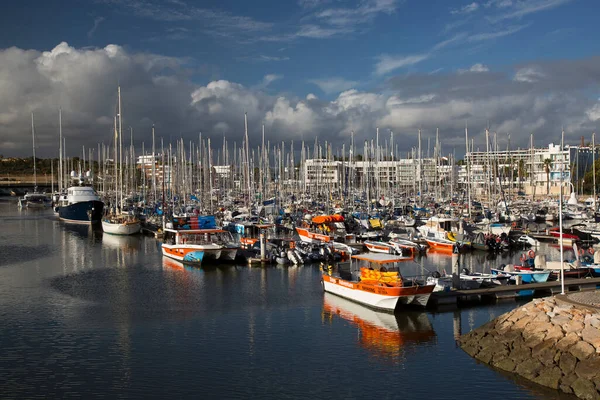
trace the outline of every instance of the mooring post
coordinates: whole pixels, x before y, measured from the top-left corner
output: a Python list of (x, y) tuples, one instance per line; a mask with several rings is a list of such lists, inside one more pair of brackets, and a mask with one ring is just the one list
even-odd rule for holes
[(264, 233), (261, 233), (260, 236), (260, 247), (261, 261), (266, 259), (266, 248), (265, 237)]
[(459, 289), (460, 287), (460, 254), (454, 253), (452, 255), (452, 285), (453, 289)]

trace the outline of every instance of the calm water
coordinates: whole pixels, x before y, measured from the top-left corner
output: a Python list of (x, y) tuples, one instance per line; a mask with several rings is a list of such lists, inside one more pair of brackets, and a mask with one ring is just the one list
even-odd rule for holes
[[(394, 316), (374, 312), (322, 292), (318, 266), (253, 268), (241, 265), (194, 269), (161, 257), (157, 240), (144, 237), (121, 238), (103, 234), (85, 226), (68, 225), (56, 220), (50, 211), (18, 210), (14, 201), (0, 198), (0, 392), (3, 398), (60, 397), (161, 398), (378, 399), (455, 399), (558, 398), (555, 394), (501, 374), (473, 360), (455, 345), (455, 334), (464, 333), (517, 306), (515, 302), (446, 311), (402, 313)], [(433, 254), (414, 267), (415, 273), (436, 269), (450, 271), (451, 257)], [(465, 264), (476, 272), (506, 262), (508, 258), (488, 259), (484, 254), (465, 257)]]

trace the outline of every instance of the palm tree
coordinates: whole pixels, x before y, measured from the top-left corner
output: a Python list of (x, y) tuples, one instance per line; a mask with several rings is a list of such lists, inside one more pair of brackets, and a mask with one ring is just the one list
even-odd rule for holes
[(545, 168), (545, 170), (547, 177), (547, 195), (549, 194), (550, 178), (549, 179), (550, 174), (550, 170), (552, 166), (552, 160), (549, 158), (543, 160), (543, 164)]
[(525, 178), (526, 178), (526, 173), (525, 162), (522, 158), (520, 161), (519, 159), (517, 170), (519, 181), (519, 189), (522, 189), (522, 183)]

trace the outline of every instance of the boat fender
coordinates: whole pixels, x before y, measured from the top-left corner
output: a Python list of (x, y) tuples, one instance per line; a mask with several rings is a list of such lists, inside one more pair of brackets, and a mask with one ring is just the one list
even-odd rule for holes
[(593, 248), (594, 247), (590, 247), (588, 250), (588, 252), (590, 255), (594, 255), (595, 251)]
[(528, 253), (529, 258), (534, 258), (535, 256), (535, 252), (534, 250), (530, 250)]
[(440, 278), (441, 276), (440, 272), (438, 271), (433, 271), (431, 275), (434, 278)]

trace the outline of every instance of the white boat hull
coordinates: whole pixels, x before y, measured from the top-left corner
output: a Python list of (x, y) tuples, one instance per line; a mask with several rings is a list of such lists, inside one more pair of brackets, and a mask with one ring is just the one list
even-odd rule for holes
[(103, 220), (102, 221), (102, 228), (105, 233), (117, 235), (130, 235), (135, 234), (140, 232), (141, 228), (141, 223), (138, 221), (134, 222), (120, 223), (113, 223)]
[(391, 312), (395, 310), (399, 297), (395, 296), (385, 296), (345, 287), (339, 284), (334, 284), (323, 280), (324, 290), (326, 291), (370, 307)]

